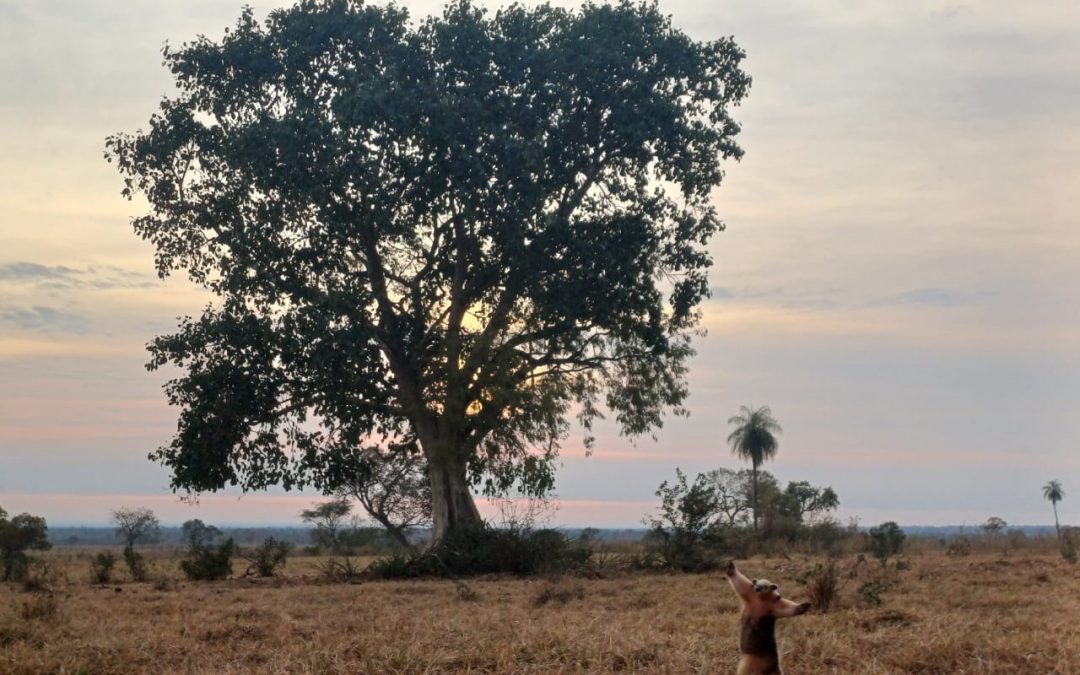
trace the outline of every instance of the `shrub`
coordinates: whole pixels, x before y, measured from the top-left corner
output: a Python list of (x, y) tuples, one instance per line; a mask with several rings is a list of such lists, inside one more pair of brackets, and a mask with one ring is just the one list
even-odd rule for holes
[(966, 556), (971, 554), (973, 546), (970, 540), (966, 537), (954, 537), (947, 545), (946, 550), (946, 554), (950, 556)]
[(531, 603), (533, 607), (538, 608), (550, 603), (555, 603), (563, 605), (573, 600), (582, 600), (585, 596), (585, 588), (579, 581), (560, 580), (547, 582), (533, 597)]
[(221, 539), (222, 534), (216, 527), (207, 525), (197, 518), (183, 523), (182, 530), (184, 537), (188, 541), (187, 559), (180, 561), (179, 565), (181, 570), (189, 580), (217, 580), (229, 577), (232, 572), (232, 558), (237, 551), (233, 539), (229, 538), (218, 544), (213, 543)]
[(868, 581), (859, 587), (858, 594), (863, 603), (869, 606), (876, 607), (880, 606), (883, 602), (882, 595), (886, 589), (885, 584), (879, 581)]
[(247, 574), (254, 573), (261, 577), (272, 577), (277, 573), (278, 569), (286, 564), (288, 555), (292, 548), (292, 543), (270, 537), (257, 547), (249, 552), (240, 554), (250, 563)]
[(1076, 528), (1068, 528), (1063, 531), (1061, 542), (1061, 552), (1063, 559), (1071, 564), (1076, 564), (1080, 558), (1078, 542), (1080, 535)]
[(111, 582), (113, 570), (117, 561), (116, 556), (111, 552), (99, 552), (91, 562), (90, 569), (91, 583), (102, 584), (107, 584)]
[(352, 581), (360, 577), (364, 571), (358, 560), (350, 555), (345, 554), (340, 556), (335, 555), (330, 557), (325, 561), (318, 564), (319, 571), (325, 579), (329, 581)]
[(57, 616), (59, 608), (59, 603), (54, 595), (50, 592), (36, 594), (29, 599), (22, 602), (19, 608), (19, 616), (25, 621), (38, 620), (44, 621), (53, 619)]
[(899, 553), (902, 549), (906, 536), (902, 529), (894, 521), (888, 521), (869, 530), (869, 538), (870, 552), (884, 565), (889, 556)]
[(805, 587), (811, 603), (814, 609), (823, 613), (838, 605), (841, 587), (840, 573), (835, 560), (831, 558), (826, 564), (818, 563), (809, 568), (797, 581)]
[(676, 481), (670, 484), (665, 480), (654, 494), (661, 498), (660, 515), (649, 520), (650, 530), (646, 542), (646, 547), (656, 552), (670, 569), (689, 572), (700, 572), (718, 568), (721, 561), (707, 550), (719, 541), (720, 531), (716, 524), (716, 515), (718, 508), (718, 499), (715, 487), (705, 474), (699, 474), (692, 483), (688, 483), (685, 474), (676, 468)]
[(59, 570), (45, 560), (39, 559), (28, 559), (21, 579), (24, 591), (31, 592), (51, 593), (61, 576)]
[(455, 532), (424, 552), (416, 553), (403, 551), (394, 553), (374, 562), (368, 569), (368, 575), (378, 578), (453, 577), (483, 574), (506, 573), (524, 576), (572, 571), (585, 568), (591, 556), (590, 549), (554, 530), (499, 529), (484, 525), (479, 527)]
[(138, 582), (142, 582), (147, 580), (149, 576), (149, 568), (146, 560), (144, 556), (136, 551), (132, 546), (126, 546), (123, 551), (123, 557), (133, 580)]

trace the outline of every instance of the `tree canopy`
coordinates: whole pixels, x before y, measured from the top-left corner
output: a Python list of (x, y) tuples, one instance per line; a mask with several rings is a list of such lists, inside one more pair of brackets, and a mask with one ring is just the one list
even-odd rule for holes
[(217, 297), (198, 319), (184, 318), (176, 333), (152, 340), (150, 369), (173, 364), (184, 373), (166, 385), (169, 402), (181, 408), (178, 433), (152, 456), (171, 468), (175, 490), (314, 486), (330, 493), (349, 481), (369, 444), (421, 456), (430, 475), (435, 533), (479, 520), (469, 486), (498, 491), (516, 485), (536, 495), (551, 489), (554, 460), (575, 416), (587, 431), (605, 406), (626, 434), (644, 434), (661, 425), (665, 412), (681, 412), (699, 305), (707, 293), (708, 240), (723, 228), (710, 197), (723, 176), (722, 160), (742, 156), (730, 109), (746, 96), (751, 79), (739, 68), (745, 53), (729, 38), (696, 43), (650, 3), (584, 4), (579, 10), (513, 5), (489, 14), (465, 0), (450, 3), (441, 15), (412, 23), (403, 7), (346, 0), (304, 0), (257, 22), (249, 8), (218, 42), (204, 36), (163, 52), (178, 92), (163, 99), (147, 130), (108, 138), (106, 155), (125, 176), (125, 196), (145, 195), (150, 212), (133, 220), (136, 233), (153, 244), (160, 276), (182, 271)]
[(160, 538), (160, 522), (152, 510), (145, 507), (122, 507), (111, 512), (111, 519), (116, 528), (116, 534), (125, 541), (125, 546), (132, 549), (137, 542), (154, 543)]
[(50, 548), (51, 544), (48, 538), (46, 520), (42, 517), (23, 513), (10, 518), (4, 509), (0, 507), (0, 580), (5, 581), (14, 579), (20, 574), (20, 566), (24, 566), (26, 559), (25, 550), (44, 550)]

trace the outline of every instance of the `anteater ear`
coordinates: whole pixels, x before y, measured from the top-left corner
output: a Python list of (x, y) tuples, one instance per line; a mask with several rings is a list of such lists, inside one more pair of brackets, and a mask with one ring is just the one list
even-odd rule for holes
[(776, 584), (771, 584), (770, 586), (770, 590), (774, 591), (778, 590), (778, 585)]
[(751, 583), (756, 586), (757, 583), (757, 579), (753, 579), (752, 578)]

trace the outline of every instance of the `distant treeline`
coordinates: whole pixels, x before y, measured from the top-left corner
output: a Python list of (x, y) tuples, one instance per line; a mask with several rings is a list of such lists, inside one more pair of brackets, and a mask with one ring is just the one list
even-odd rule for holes
[[(271, 537), (280, 541), (286, 541), (296, 546), (305, 546), (311, 544), (314, 527), (300, 526), (266, 527), (218, 527), (224, 536), (233, 538), (239, 546), (254, 546)], [(48, 530), (48, 538), (54, 547), (107, 546), (124, 544), (113, 528), (100, 526), (50, 526)], [(570, 538), (578, 538), (583, 532), (593, 540), (626, 541), (640, 540), (646, 533), (646, 529), (633, 529), (565, 528), (561, 530)], [(160, 540), (152, 546), (165, 547), (185, 545), (181, 528), (177, 526), (161, 526), (160, 531)], [(426, 541), (428, 532), (421, 530), (416, 533), (417, 539)]]
[[(219, 527), (225, 537), (232, 537), (239, 546), (254, 546), (271, 537), (299, 546), (312, 544), (312, 527), (291, 526), (287, 527)], [(50, 542), (56, 547), (106, 546), (123, 544), (113, 528), (86, 526), (77, 527), (51, 526), (47, 530)], [(579, 538), (584, 532), (590, 540), (619, 541), (639, 541), (649, 532), (643, 528), (561, 528), (562, 532), (571, 538)], [(904, 533), (912, 537), (945, 538), (981, 533), (981, 526), (903, 526)], [(156, 546), (180, 546), (184, 544), (180, 527), (161, 527), (161, 539)], [(1007, 527), (1011, 531), (1020, 531), (1029, 536), (1050, 536), (1054, 534), (1054, 528), (1050, 526), (1025, 526)], [(418, 532), (418, 539), (423, 540), (427, 538), (425, 532)]]

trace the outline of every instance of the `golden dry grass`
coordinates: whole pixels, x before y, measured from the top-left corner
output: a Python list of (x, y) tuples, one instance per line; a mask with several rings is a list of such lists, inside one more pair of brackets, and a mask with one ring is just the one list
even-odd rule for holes
[[(89, 586), (75, 559), (62, 559), (69, 581), (56, 584), (56, 614), (28, 618), (27, 606), (41, 597), (9, 584), (0, 589), (0, 673), (564, 673), (587, 672), (670, 673), (734, 673), (737, 636), (736, 602), (722, 575), (628, 575), (615, 578), (543, 580), (492, 579), (469, 582), (476, 597), (463, 599), (452, 582), (431, 581), (322, 584), (307, 575), (311, 570), (303, 557), (289, 562), (290, 577), (276, 580), (181, 583), (173, 590), (157, 590), (151, 583)], [(860, 585), (878, 573), (875, 562), (860, 566), (856, 578), (845, 578), (841, 609), (783, 621), (778, 632), (788, 675), (832, 673), (1080, 673), (1080, 570), (1050, 555), (1014, 553), (1007, 557), (983, 554), (955, 558), (929, 553), (915, 555), (878, 607), (866, 606), (857, 592)], [(813, 561), (801, 558), (740, 561), (746, 573), (777, 580), (790, 598), (805, 596), (794, 580)], [(855, 567), (854, 557), (839, 562), (845, 572)]]

